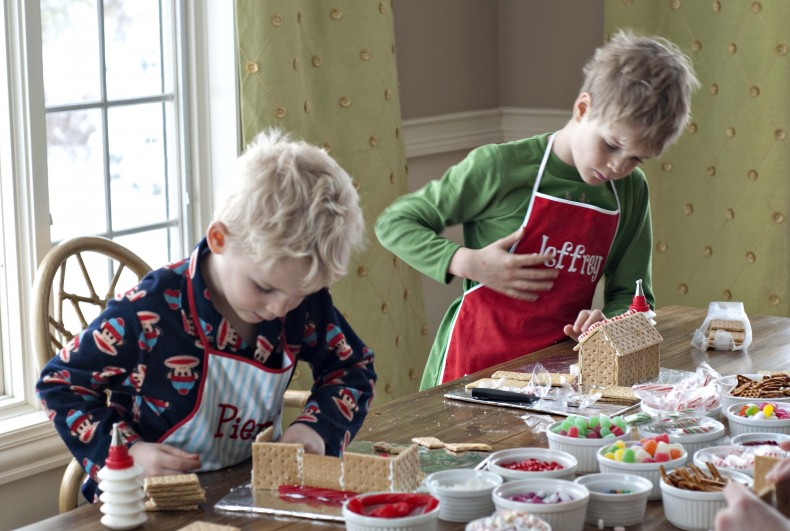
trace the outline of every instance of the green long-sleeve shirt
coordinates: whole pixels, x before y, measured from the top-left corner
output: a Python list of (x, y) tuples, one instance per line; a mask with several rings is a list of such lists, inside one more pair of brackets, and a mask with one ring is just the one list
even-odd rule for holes
[[(524, 220), (538, 171), (549, 137), (549, 133), (514, 142), (489, 145), (475, 149), (462, 161), (448, 170), (440, 180), (431, 181), (418, 191), (400, 197), (381, 214), (376, 223), (375, 232), (382, 245), (419, 271), (440, 282), (448, 283), (453, 277), (448, 271), (452, 255), (462, 246), (441, 236), (446, 227), (463, 224), (464, 247), (480, 249), (515, 231)], [(621, 205), (621, 218), (614, 242), (604, 267), (604, 313), (610, 317), (626, 310), (633, 299), (636, 280), (641, 278), (648, 303), (654, 308), (651, 274), (652, 233), (647, 180), (642, 171), (636, 168), (628, 177), (614, 182)], [(610, 185), (594, 186), (585, 183), (575, 169), (551, 153), (539, 188), (542, 193), (613, 210), (618, 207)], [(438, 330), (423, 377), (421, 388), (439, 384), (441, 367), (451, 329), (452, 320), (461, 300), (460, 296), (448, 310)], [(476, 283), (464, 278), (464, 291)]]

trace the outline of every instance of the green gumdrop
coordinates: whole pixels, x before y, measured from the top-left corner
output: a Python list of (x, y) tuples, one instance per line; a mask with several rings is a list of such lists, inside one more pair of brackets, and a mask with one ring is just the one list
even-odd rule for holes
[(753, 405), (754, 406), (749, 407), (745, 412), (747, 416), (752, 416), (758, 412), (759, 410), (759, 408), (758, 407)]
[(635, 461), (635, 454), (634, 450), (630, 448), (626, 448), (623, 453), (623, 457), (622, 461), (625, 462), (630, 463), (634, 463)]
[(626, 424), (622, 417), (621, 416), (617, 416), (612, 419), (612, 422), (618, 426), (622, 428), (625, 428)]
[(612, 424), (612, 423), (611, 419), (607, 416), (601, 416), (600, 421), (602, 428), (610, 428)]
[(600, 421), (599, 417), (595, 416), (593, 416), (589, 418), (589, 420), (588, 424), (590, 428), (594, 428), (599, 425)]
[(559, 428), (562, 430), (567, 431), (570, 426), (573, 425), (570, 419), (566, 418), (561, 424)]
[(600, 431), (600, 435), (603, 437), (607, 436), (611, 434), (611, 430), (607, 427), (603, 426)]
[(587, 429), (587, 423), (586, 419), (579, 417), (577, 417), (574, 423), (580, 430), (583, 429)]
[(567, 429), (563, 428), (563, 426), (559, 425), (561, 426), (556, 426), (550, 429), (554, 433), (558, 433), (561, 431), (567, 431)]

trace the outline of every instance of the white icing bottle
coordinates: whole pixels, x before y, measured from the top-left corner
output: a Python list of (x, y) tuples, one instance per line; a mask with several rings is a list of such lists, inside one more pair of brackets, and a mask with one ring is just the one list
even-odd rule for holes
[(145, 511), (142, 473), (143, 468), (135, 463), (127, 448), (121, 439), (118, 423), (113, 425), (112, 440), (104, 467), (99, 470), (98, 477), (100, 481), (98, 487), (102, 492), (99, 499), (102, 504), (100, 511), (105, 514), (101, 519), (101, 523), (106, 527), (113, 530), (126, 530), (138, 528), (148, 519)]
[(629, 309), (643, 313), (649, 322), (655, 327), (656, 322), (653, 318), (656, 317), (656, 312), (652, 311), (646, 300), (642, 286), (642, 279), (638, 279), (636, 282), (636, 291)]

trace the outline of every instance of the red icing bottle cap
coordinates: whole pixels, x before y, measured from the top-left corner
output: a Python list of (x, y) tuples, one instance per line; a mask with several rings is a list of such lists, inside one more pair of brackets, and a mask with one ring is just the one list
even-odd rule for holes
[(133, 457), (129, 454), (128, 449), (121, 439), (119, 425), (120, 424), (116, 423), (113, 425), (112, 440), (107, 459), (105, 461), (105, 467), (113, 470), (126, 469), (134, 466), (134, 462)]
[(640, 279), (636, 281), (636, 291), (629, 309), (640, 312), (646, 312), (650, 311), (650, 307), (647, 303), (642, 287), (642, 280)]

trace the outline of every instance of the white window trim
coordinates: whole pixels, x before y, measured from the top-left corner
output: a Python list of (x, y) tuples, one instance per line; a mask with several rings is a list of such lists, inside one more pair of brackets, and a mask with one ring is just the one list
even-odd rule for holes
[[(187, 149), (192, 192), (191, 218), (184, 233), (198, 239), (210, 220), (213, 208), (213, 193), (218, 181), (237, 156), (240, 143), (235, 48), (235, 16), (232, 4), (207, 0), (186, 1), (185, 33), (180, 40), (186, 63), (186, 80), (190, 96), (189, 131)], [(41, 62), (41, 46), (39, 32), (29, 33), (24, 24), (41, 26), (38, 2), (12, 0), (4, 3), (4, 12), (0, 20), (0, 55), (4, 55), (7, 44), (10, 58), (7, 81), (0, 72), (0, 104), (11, 103), (0, 110), (0, 119), (13, 126), (0, 130), (0, 164), (3, 177), (0, 186), (13, 185), (17, 190), (4, 190), (1, 223), (7, 227), (15, 227), (16, 240), (8, 243), (30, 264), (36, 264), (49, 248), (49, 234), (34, 234), (34, 226), (45, 227), (47, 221), (34, 223), (28, 213), (47, 219), (48, 198), (35, 196), (37, 188), (30, 179), (17, 176), (46, 175), (46, 146), (32, 141), (36, 127), (45, 127), (43, 81), (31, 82), (31, 76), (41, 76), (41, 68), (30, 67)], [(28, 334), (5, 333), (1, 346), (3, 353), (30, 352), (23, 363), (12, 363), (11, 355), (3, 354), (4, 368), (28, 384), (9, 410), (12, 414), (0, 419), (0, 485), (65, 465), (72, 457), (35, 399), (34, 385), (38, 374)], [(30, 331), (28, 295), (19, 286), (31, 286), (35, 267), (17, 267), (17, 260), (2, 260), (6, 268), (6, 285), (2, 286), (7, 314), (13, 319), (9, 324), (10, 330)], [(19, 307), (8, 308), (8, 300), (19, 300)], [(13, 146), (9, 153), (4, 146)]]

